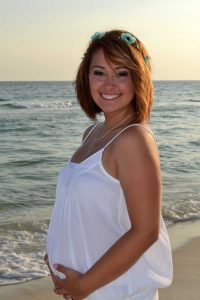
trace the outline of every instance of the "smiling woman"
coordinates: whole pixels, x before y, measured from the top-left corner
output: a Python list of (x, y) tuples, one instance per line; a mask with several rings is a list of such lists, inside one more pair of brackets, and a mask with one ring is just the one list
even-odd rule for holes
[(89, 74), (89, 79), (90, 89), (91, 95), (95, 103), (104, 113), (120, 111), (124, 109), (129, 110), (133, 112), (132, 101), (134, 97), (134, 87), (130, 72), (128, 69), (122, 66), (120, 67), (113, 64), (107, 61), (104, 55), (103, 48), (94, 53), (91, 63)]
[(59, 174), (56, 191), (56, 200), (47, 237), (47, 253), (45, 260), (50, 270), (55, 286), (55, 292), (67, 299), (79, 300), (83, 299), (92, 300), (158, 300), (158, 289), (169, 285), (172, 280), (172, 264), (170, 243), (164, 222), (161, 215), (161, 200), (162, 190), (159, 155), (153, 135), (148, 123), (152, 101), (153, 87), (151, 79), (149, 57), (142, 43), (132, 34), (117, 30), (104, 33), (95, 33), (92, 38), (78, 71), (75, 84), (78, 99), (81, 106), (90, 119), (95, 120), (98, 113), (103, 113), (105, 121), (93, 125), (85, 130), (82, 143), (66, 165)]
[[(113, 70), (117, 71), (115, 75), (117, 82), (122, 84), (131, 80), (131, 84), (134, 85), (134, 95), (132, 103), (133, 108), (136, 112), (135, 119), (136, 122), (140, 122), (148, 118), (152, 104), (153, 98), (153, 86), (151, 78), (151, 72), (150, 57), (144, 46), (138, 38), (128, 33), (118, 30), (105, 33), (98, 33), (92, 36), (92, 40), (85, 54), (82, 62), (80, 65), (75, 83), (77, 97), (81, 106), (88, 116), (90, 118), (95, 119), (97, 113), (101, 112), (101, 108), (97, 105), (95, 105), (94, 100), (91, 94), (88, 78), (91, 80), (92, 74), (99, 78), (99, 82), (109, 78), (108, 77), (105, 68), (105, 64)], [(91, 68), (94, 69), (92, 73)], [(102, 38), (98, 38), (99, 35)]]

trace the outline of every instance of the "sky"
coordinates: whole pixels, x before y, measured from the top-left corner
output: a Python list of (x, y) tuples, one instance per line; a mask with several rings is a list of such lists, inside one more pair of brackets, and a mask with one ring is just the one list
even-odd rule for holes
[(152, 72), (154, 80), (200, 80), (200, 0), (135, 0), (70, 0), (0, 0), (0, 81), (20, 81), (73, 80), (79, 64), (91, 37), (94, 32), (115, 29), (120, 29), (130, 31), (140, 39), (148, 50), (152, 60)]

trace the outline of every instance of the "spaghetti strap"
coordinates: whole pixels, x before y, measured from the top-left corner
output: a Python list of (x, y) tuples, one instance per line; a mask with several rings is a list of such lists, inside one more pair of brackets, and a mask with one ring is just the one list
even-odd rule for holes
[(82, 145), (85, 141), (96, 127), (97, 127), (98, 123), (94, 124), (94, 125), (86, 136), (82, 142)]
[(155, 138), (152, 132), (151, 131), (151, 130), (140, 124), (132, 124), (128, 126), (123, 129), (119, 132), (105, 145), (104, 149), (109, 145), (123, 132), (127, 129), (134, 126), (138, 126), (143, 128), (147, 130), (152, 136), (157, 146), (157, 144)]

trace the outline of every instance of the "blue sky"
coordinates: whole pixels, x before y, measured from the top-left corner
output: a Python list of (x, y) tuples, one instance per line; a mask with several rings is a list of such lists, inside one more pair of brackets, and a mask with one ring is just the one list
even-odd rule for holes
[(128, 30), (140, 38), (148, 49), (152, 58), (153, 70), (153, 78), (159, 80), (200, 80), (200, 0), (194, 0), (150, 0), (124, 0), (75, 0), (71, 1), (65, 0), (0, 0), (0, 34), (1, 38), (0, 51), (0, 80), (73, 80), (79, 63), (91, 36), (96, 31), (103, 31), (115, 28)]

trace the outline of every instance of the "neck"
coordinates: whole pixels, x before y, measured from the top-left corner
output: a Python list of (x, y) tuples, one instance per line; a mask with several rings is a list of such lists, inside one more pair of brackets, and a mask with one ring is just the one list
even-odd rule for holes
[(130, 120), (131, 120), (131, 116), (134, 116), (134, 111), (130, 111), (130, 110), (126, 112), (124, 112), (124, 111), (120, 113), (118, 112), (114, 114), (115, 113), (111, 114), (106, 114), (104, 113), (105, 118), (104, 125), (106, 129), (109, 129), (113, 127), (118, 124), (124, 120), (125, 121), (127, 117), (127, 121)]

